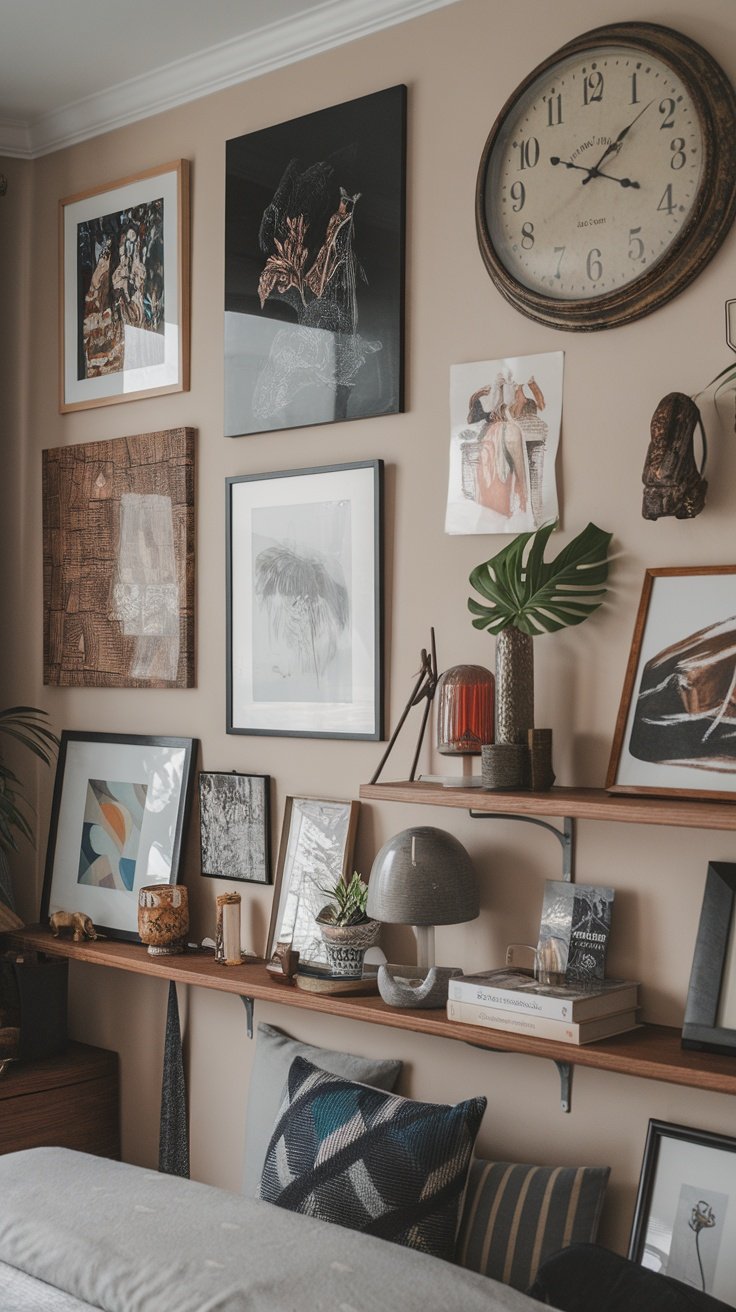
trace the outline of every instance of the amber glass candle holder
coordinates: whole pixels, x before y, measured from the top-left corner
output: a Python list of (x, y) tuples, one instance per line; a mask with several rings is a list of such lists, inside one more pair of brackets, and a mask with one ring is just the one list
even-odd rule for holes
[(494, 742), (494, 702), (495, 682), (493, 674), (484, 667), (469, 664), (451, 667), (440, 678), (437, 691), (437, 748), (441, 755), (480, 755), (482, 746)]

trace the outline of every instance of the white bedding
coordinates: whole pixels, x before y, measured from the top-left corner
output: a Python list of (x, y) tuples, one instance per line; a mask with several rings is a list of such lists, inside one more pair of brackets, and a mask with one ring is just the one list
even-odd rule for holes
[(4, 1312), (94, 1312), (90, 1304), (82, 1302), (76, 1298), (5, 1263), (0, 1261), (0, 1309)]
[[(81, 1308), (98, 1308), (108, 1312), (539, 1312), (540, 1304), (511, 1289), (458, 1267), (384, 1241), (221, 1190), (151, 1171), (62, 1149), (42, 1148), (0, 1157), (0, 1261), (81, 1300)], [(18, 1304), (22, 1312), (79, 1312), (80, 1303)], [(15, 1305), (7, 1300), (0, 1281), (0, 1310), (16, 1312)]]

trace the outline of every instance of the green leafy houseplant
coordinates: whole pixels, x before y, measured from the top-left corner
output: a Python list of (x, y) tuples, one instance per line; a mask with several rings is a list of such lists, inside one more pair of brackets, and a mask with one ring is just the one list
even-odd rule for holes
[(510, 626), (531, 637), (581, 623), (602, 603), (608, 571), (607, 549), (613, 536), (591, 523), (561, 551), (551, 563), (544, 562), (546, 543), (556, 526), (555, 520), (534, 532), (521, 534), (494, 556), (474, 569), (470, 575), (470, 582), (488, 604), (483, 605), (471, 597), (468, 601), (468, 608), (474, 616), (473, 626), (497, 635)]
[(368, 919), (366, 910), (368, 887), (359, 874), (355, 871), (349, 883), (341, 878), (329, 887), (321, 887), (320, 891), (326, 894), (331, 900), (322, 910), (319, 915), (320, 923), (341, 927), (345, 927), (365, 923)]
[(545, 547), (556, 525), (556, 520), (530, 533), (521, 534), (490, 559), (473, 569), (469, 580), (487, 604), (468, 598), (473, 626), (496, 636), (496, 677), (495, 744), (526, 744), (528, 732), (534, 727), (534, 690), (533, 637), (582, 623), (600, 605), (605, 594), (608, 569), (607, 551), (612, 536), (591, 523), (549, 563), (544, 560)]
[(53, 751), (58, 747), (58, 738), (48, 727), (46, 713), (33, 707), (17, 706), (0, 711), (0, 857), (0, 902), (12, 907), (11, 887), (7, 869), (7, 852), (18, 850), (17, 835), (21, 836), (33, 843), (33, 833), (24, 811), (30, 806), (23, 794), (23, 785), (18, 776), (5, 761), (2, 750), (2, 739), (17, 741), (46, 765), (50, 765)]

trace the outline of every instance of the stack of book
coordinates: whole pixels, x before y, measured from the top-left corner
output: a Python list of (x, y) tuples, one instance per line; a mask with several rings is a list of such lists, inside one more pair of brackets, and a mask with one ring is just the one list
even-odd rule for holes
[(637, 1026), (638, 982), (605, 978), (590, 984), (542, 985), (527, 973), (515, 970), (499, 969), (450, 979), (447, 1012), (450, 1019), (458, 1022), (571, 1044), (581, 1045), (628, 1031)]

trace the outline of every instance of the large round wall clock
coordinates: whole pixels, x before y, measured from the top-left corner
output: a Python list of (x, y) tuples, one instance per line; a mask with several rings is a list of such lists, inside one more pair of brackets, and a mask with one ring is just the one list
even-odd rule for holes
[(702, 270), (723, 241), (736, 214), (736, 95), (720, 65), (698, 43), (668, 28), (648, 23), (628, 22), (601, 27), (577, 37), (539, 65), (512, 94), (492, 127), (481, 160), (476, 191), (476, 222), (481, 253), (494, 284), (517, 309), (541, 323), (571, 330), (603, 329), (627, 323), (654, 310), (681, 291)]

